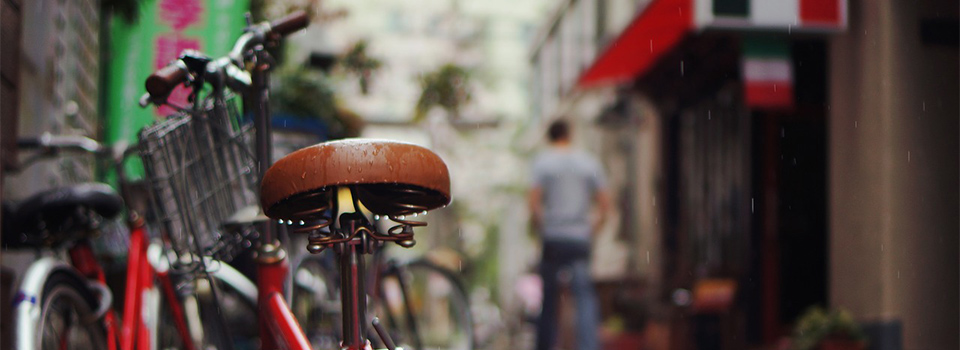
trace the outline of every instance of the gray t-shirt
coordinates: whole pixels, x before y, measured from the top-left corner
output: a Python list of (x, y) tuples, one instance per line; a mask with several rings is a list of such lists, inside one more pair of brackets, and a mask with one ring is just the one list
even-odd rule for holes
[(560, 149), (550, 148), (537, 155), (532, 164), (532, 185), (542, 189), (542, 198), (543, 218), (542, 233), (544, 239), (564, 239), (589, 240), (591, 232), (590, 211), (596, 192), (607, 187), (606, 178), (601, 165), (595, 158), (586, 152), (574, 149)]

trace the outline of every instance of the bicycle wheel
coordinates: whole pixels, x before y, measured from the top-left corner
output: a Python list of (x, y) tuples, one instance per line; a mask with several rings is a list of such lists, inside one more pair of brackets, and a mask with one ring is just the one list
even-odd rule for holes
[[(105, 349), (106, 332), (102, 323), (94, 313), (99, 303), (98, 299), (80, 277), (63, 271), (57, 271), (52, 273), (44, 284), (42, 295), (40, 316), (35, 335), (37, 349)], [(26, 336), (27, 331), (18, 334)]]
[(293, 275), (293, 289), (291, 307), (293, 313), (300, 324), (308, 340), (315, 349), (333, 349), (338, 347), (342, 326), (338, 279), (334, 269), (321, 257), (310, 256), (302, 260), (295, 269)]
[(379, 304), (375, 308), (397, 344), (405, 349), (424, 350), (440, 349), (453, 350), (469, 350), (474, 348), (473, 324), (467, 296), (462, 284), (453, 272), (423, 260), (417, 260), (388, 270), (382, 276), (379, 282)]

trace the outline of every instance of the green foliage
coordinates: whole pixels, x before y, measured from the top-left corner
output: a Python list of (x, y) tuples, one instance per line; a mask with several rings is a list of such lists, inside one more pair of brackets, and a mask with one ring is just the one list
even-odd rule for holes
[(436, 71), (424, 74), (421, 78), (421, 94), (415, 107), (414, 122), (422, 120), (432, 107), (438, 106), (442, 108), (453, 118), (458, 118), (461, 107), (471, 100), (469, 90), (470, 74), (466, 69), (454, 64), (445, 64)]
[(323, 23), (343, 18), (347, 16), (347, 12), (343, 9), (331, 10), (327, 0), (297, 0), (293, 1), (289, 0), (280, 1), (270, 0), (250, 0), (250, 10), (252, 17), (255, 22), (274, 20), (296, 11), (302, 11), (308, 14), (311, 19), (311, 23)]
[(298, 66), (286, 66), (278, 69), (273, 78), (276, 85), (272, 91), (270, 104), (274, 112), (281, 114), (287, 114), (301, 118), (319, 120), (327, 125), (333, 138), (357, 136), (362, 125), (362, 121), (357, 116), (338, 108), (334, 88), (329, 80), (324, 74)]
[(340, 66), (347, 72), (358, 76), (362, 94), (366, 95), (369, 91), (369, 84), (373, 73), (382, 67), (382, 62), (375, 58), (369, 56), (367, 52), (368, 42), (365, 40), (360, 40), (353, 45), (340, 59)]
[[(473, 267), (471, 273), (466, 276), (467, 290), (472, 291), (481, 287), (494, 291), (499, 290), (499, 271), (498, 246), (500, 233), (498, 227), (486, 227), (486, 233), (482, 242), (483, 247), (480, 252), (480, 256), (472, 257), (473, 263)], [(493, 293), (492, 298), (496, 304), (498, 293)]]
[(271, 105), (276, 111), (309, 119), (324, 119), (334, 116), (336, 112), (334, 90), (327, 78), (321, 73), (294, 66), (286, 66), (278, 70), (274, 76), (277, 85), (273, 90), (271, 97)]
[(815, 349), (822, 340), (829, 338), (833, 338), (846, 339), (856, 341), (865, 341), (866, 337), (858, 324), (849, 313), (843, 310), (826, 310), (818, 306), (810, 308), (801, 316), (797, 322), (793, 332), (791, 350), (808, 350)]

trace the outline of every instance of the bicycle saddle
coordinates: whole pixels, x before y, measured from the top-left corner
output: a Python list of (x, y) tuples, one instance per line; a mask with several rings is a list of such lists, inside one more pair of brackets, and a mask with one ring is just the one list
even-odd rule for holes
[(3, 244), (9, 246), (18, 246), (55, 245), (97, 227), (100, 218), (110, 219), (119, 214), (123, 206), (123, 201), (109, 185), (98, 183), (87, 183), (53, 189), (35, 194), (15, 206), (7, 205), (4, 211)]
[(331, 201), (336, 194), (335, 187), (349, 185), (355, 188), (360, 202), (374, 213), (382, 215), (405, 215), (437, 208), (450, 203), (450, 183), (448, 170), (441, 158), (428, 149), (412, 144), (391, 141), (360, 139), (349, 139), (322, 143), (298, 150), (277, 161), (264, 175), (261, 186), (261, 204), (266, 215), (275, 219), (298, 220), (306, 213)]

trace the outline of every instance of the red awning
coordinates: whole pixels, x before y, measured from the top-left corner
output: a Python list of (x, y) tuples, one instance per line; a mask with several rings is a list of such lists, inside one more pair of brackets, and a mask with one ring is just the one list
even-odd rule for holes
[(646, 8), (605, 50), (580, 77), (577, 84), (580, 87), (591, 87), (621, 83), (632, 79), (644, 73), (655, 63), (658, 58), (678, 43), (693, 26), (693, 0), (653, 0)]

